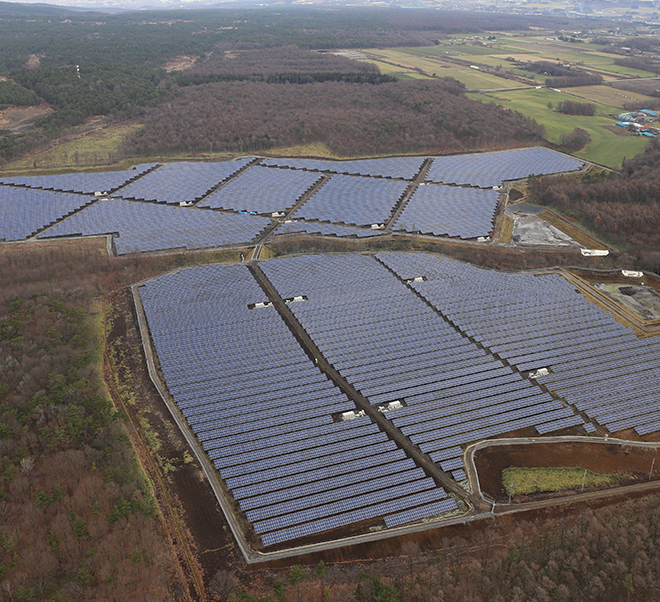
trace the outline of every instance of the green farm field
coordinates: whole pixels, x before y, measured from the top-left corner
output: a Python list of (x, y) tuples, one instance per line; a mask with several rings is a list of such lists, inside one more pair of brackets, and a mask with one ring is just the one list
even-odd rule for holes
[(461, 82), (469, 89), (489, 89), (511, 87), (516, 87), (517, 82), (501, 78), (497, 76), (459, 65), (429, 56), (417, 56), (410, 54), (404, 49), (367, 49), (362, 52), (370, 55), (370, 62), (375, 62), (381, 69), (386, 68), (390, 73), (393, 66), (399, 71), (406, 71), (418, 69), (429, 75), (439, 77), (452, 77)]
[[(631, 136), (621, 136), (601, 126), (614, 126), (614, 118), (599, 115), (591, 117), (565, 115), (547, 107), (549, 102), (555, 104), (574, 97), (545, 88), (499, 92), (491, 95), (477, 94), (468, 94), (470, 98), (484, 102), (495, 102), (504, 107), (519, 111), (545, 126), (547, 139), (552, 143), (560, 144), (562, 134), (570, 133), (576, 127), (586, 130), (591, 138), (591, 142), (582, 150), (573, 154), (581, 158), (616, 169), (620, 168), (624, 158), (629, 158), (643, 151), (650, 138)], [(603, 113), (612, 113), (612, 107), (598, 104), (597, 111)]]
[(556, 468), (509, 468), (502, 471), (502, 479), (506, 493), (519, 494), (528, 494), (533, 493), (562, 491), (581, 488), (583, 483), (585, 487), (593, 487), (616, 483), (630, 477), (625, 474), (600, 474), (589, 471), (578, 467), (558, 467)]
[(573, 95), (590, 102), (595, 103), (603, 103), (611, 108), (610, 113), (614, 109), (624, 109), (624, 104), (634, 102), (647, 102), (656, 101), (653, 97), (643, 94), (619, 89), (604, 85), (595, 86), (573, 87), (563, 90), (563, 92), (569, 95)]

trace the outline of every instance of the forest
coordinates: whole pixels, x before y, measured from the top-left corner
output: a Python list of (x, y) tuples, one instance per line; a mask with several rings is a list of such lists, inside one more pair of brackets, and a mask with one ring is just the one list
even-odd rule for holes
[(626, 161), (621, 175), (605, 175), (593, 177), (587, 175), (580, 180), (573, 178), (551, 178), (547, 177), (530, 180), (530, 193), (534, 201), (548, 206), (577, 219), (605, 240), (634, 256), (643, 268), (655, 272), (660, 272), (660, 144), (654, 140), (646, 148), (645, 152)]
[[(362, 63), (310, 50), (431, 45), (457, 33), (485, 33), (495, 27), (498, 31), (525, 31), (534, 26), (563, 28), (581, 23), (564, 17), (532, 17), (489, 13), (424, 10), (409, 11), (361, 8), (338, 11), (308, 7), (172, 11), (145, 11), (114, 14), (74, 11), (62, 8), (0, 2), (0, 75), (17, 86), (0, 106), (17, 106), (36, 96), (55, 110), (39, 122), (31, 133), (9, 135), (0, 139), (0, 164), (44, 147), (92, 117), (106, 117), (109, 123), (149, 114), (141, 140), (134, 139), (124, 146), (124, 152), (176, 152), (183, 148), (193, 152), (247, 150), (273, 147), (272, 141), (321, 140), (343, 157), (356, 152), (372, 154), (402, 152), (454, 152), (462, 149), (501, 148), (537, 140), (540, 130), (536, 125), (515, 117), (514, 134), (504, 133), (497, 138), (482, 122), (471, 128), (466, 119), (478, 110), (472, 105), (465, 116), (454, 110), (449, 117), (458, 124), (422, 123), (405, 102), (406, 86)], [(293, 111), (305, 111), (305, 127), (265, 127), (262, 114), (236, 114), (238, 120), (257, 118), (251, 129), (242, 124), (235, 140), (225, 141), (226, 136), (195, 125), (190, 135), (177, 129), (189, 127), (190, 118), (185, 116), (159, 138), (153, 128), (172, 107), (190, 103), (194, 120), (213, 118), (197, 102), (235, 101), (253, 90)], [(320, 89), (299, 89), (295, 107), (290, 104), (291, 92), (275, 86), (287, 84), (325, 85), (331, 103), (336, 103), (335, 94), (348, 94), (355, 104), (381, 105), (398, 113), (394, 119), (387, 119), (370, 144), (365, 141), (344, 145), (347, 133), (354, 131), (361, 135), (371, 119), (336, 124), (341, 136), (331, 136), (331, 110), (318, 100)], [(184, 73), (165, 71), (169, 60), (188, 56), (195, 64)], [(384, 105), (373, 87), (384, 84), (400, 87), (395, 102), (391, 93)], [(273, 85), (269, 88), (243, 88), (234, 84), (245, 81)], [(456, 144), (456, 131), (464, 132), (466, 144)], [(495, 124), (508, 124), (512, 120), (499, 114)], [(319, 105), (325, 114), (307, 119), (306, 113), (315, 114)], [(336, 82), (351, 85), (343, 89), (326, 85)], [(500, 109), (483, 109), (490, 116)], [(311, 125), (314, 132), (311, 138), (306, 126)], [(436, 133), (446, 125), (451, 131)], [(261, 109), (259, 100), (251, 110)], [(392, 132), (391, 146), (386, 132)]]
[(111, 402), (101, 378), (104, 330), (98, 294), (138, 275), (132, 267), (90, 255), (88, 248), (47, 248), (26, 254), (14, 247), (0, 251), (3, 267), (0, 278), (0, 492), (0, 598), (24, 602), (46, 600), (118, 599), (130, 590), (141, 600), (147, 591), (161, 601), (175, 599), (179, 578), (170, 545), (163, 534), (151, 488), (137, 460), (121, 416)]
[(515, 147), (540, 141), (543, 133), (542, 128), (521, 114), (466, 99), (460, 84), (451, 79), (373, 84), (330, 81), (298, 85), (242, 81), (185, 88), (176, 98), (147, 112), (143, 127), (126, 141), (126, 153), (150, 155), (165, 152), (220, 151), (249, 152), (322, 141), (334, 153), (341, 156), (407, 153), (442, 153)]
[(311, 600), (346, 602), (443, 602), (451, 600), (471, 602), (646, 602), (660, 597), (660, 501), (656, 495), (600, 509), (583, 509), (580, 515), (561, 518), (518, 519), (515, 524), (492, 523), (477, 533), (448, 535), (436, 549), (420, 549), (419, 545), (409, 542), (402, 546), (402, 557), (354, 564), (350, 566), (326, 566), (323, 562), (309, 567), (295, 566), (275, 578), (263, 574), (258, 588), (243, 589), (235, 573), (225, 572), (213, 583), (218, 601), (238, 600), (242, 602), (273, 602)]

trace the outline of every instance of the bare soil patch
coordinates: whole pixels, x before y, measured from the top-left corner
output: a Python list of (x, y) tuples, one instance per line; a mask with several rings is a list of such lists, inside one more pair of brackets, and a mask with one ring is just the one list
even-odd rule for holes
[(513, 226), (511, 237), (511, 242), (520, 246), (533, 246), (537, 245), (565, 247), (566, 246), (582, 246), (571, 238), (569, 235), (563, 232), (537, 215), (532, 214), (520, 211), (522, 212), (515, 212), (515, 220)]
[(601, 127), (618, 135), (623, 136), (634, 136), (635, 134), (621, 127), (615, 125), (607, 124), (603, 124)]
[(166, 72), (182, 71), (191, 67), (196, 61), (196, 57), (181, 55), (183, 56), (176, 57), (165, 63), (164, 68)]
[(647, 286), (640, 286), (628, 283), (595, 283), (594, 286), (612, 298), (618, 303), (622, 305), (634, 313), (642, 320), (656, 320), (660, 319), (660, 294), (652, 288)]
[(38, 118), (54, 112), (48, 105), (39, 105), (41, 106), (23, 107), (16, 107), (10, 108), (0, 111), (0, 135), (8, 135), (29, 129)]
[(162, 513), (187, 574), (190, 590), (200, 593), (195, 581), (196, 574), (201, 574), (205, 590), (218, 570), (241, 570), (244, 565), (242, 557), (235, 545), (231, 532), (203, 471), (171, 417), (167, 408), (149, 378), (138, 329), (130, 289), (126, 288), (109, 296), (107, 301), (112, 304), (112, 327), (108, 336), (108, 348), (121, 349), (119, 362), (115, 361), (113, 367), (118, 388), (131, 393), (125, 408), (133, 423), (142, 427), (146, 424), (150, 433), (148, 440), (153, 441), (155, 435), (161, 444), (157, 452), (151, 444), (143, 451), (153, 457), (152, 470), (160, 474), (150, 474), (153, 481), (163, 485), (164, 491), (156, 491)]
[[(656, 449), (642, 448), (637, 446), (615, 443), (564, 442), (560, 443), (547, 442), (524, 445), (506, 444), (484, 448), (477, 451), (474, 458), (482, 491), (497, 502), (508, 502), (508, 493), (502, 481), (502, 470), (511, 467), (579, 467), (600, 474), (629, 473), (633, 475), (632, 479), (621, 481), (616, 485), (624, 485), (648, 478), (652, 462), (658, 455)], [(570, 491), (513, 496), (515, 502), (529, 501), (567, 495)], [(660, 463), (657, 472), (654, 478), (660, 478)], [(608, 485), (591, 490), (611, 487)]]

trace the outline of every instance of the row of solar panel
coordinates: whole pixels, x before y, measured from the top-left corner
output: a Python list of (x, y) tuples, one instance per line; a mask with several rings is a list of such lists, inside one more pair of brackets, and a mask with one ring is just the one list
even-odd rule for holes
[(6, 176), (0, 176), (0, 184), (65, 192), (73, 192), (86, 194), (101, 193), (106, 194), (119, 188), (149, 171), (155, 168), (158, 164), (153, 163), (138, 165), (129, 170), (123, 171), (96, 173), (77, 173), (42, 176), (20, 176), (16, 177)]
[(285, 211), (292, 208), (301, 197), (320, 181), (321, 175), (291, 170), (270, 169), (260, 166), (252, 166), (203, 200), (199, 206), (220, 209), (229, 209), (260, 213), (269, 213)]
[[(166, 381), (169, 367), (183, 362), (191, 348), (200, 349), (206, 345), (208, 334), (205, 330), (211, 306), (228, 308), (225, 316), (215, 314), (226, 333), (217, 346), (222, 357), (237, 356), (243, 361), (214, 362), (212, 372), (189, 379), (177, 369), (171, 392), (203, 446), (215, 462), (229, 489), (242, 500), (247, 492), (264, 496), (273, 491), (287, 492), (261, 499), (262, 516), (275, 516), (287, 525), (277, 538), (293, 536), (292, 528), (312, 519), (301, 508), (320, 510), (309, 498), (324, 491), (332, 503), (323, 507), (329, 520), (332, 513), (345, 513), (347, 501), (372, 505), (394, 497), (388, 507), (390, 511), (396, 511), (400, 496), (406, 494), (404, 484), (419, 479), (419, 471), (410, 466), (404, 471), (400, 463), (405, 457), (398, 453), (395, 445), (369, 421), (354, 421), (354, 429), (343, 423), (333, 423), (330, 414), (355, 407), (308, 360), (306, 364), (299, 361), (300, 348), (273, 308), (251, 312), (244, 305), (246, 295), (232, 295), (230, 291), (253, 280), (246, 267), (237, 266), (227, 271), (228, 277), (215, 279), (211, 303), (194, 294), (186, 297), (191, 285), (198, 286), (201, 279), (187, 278), (188, 269), (143, 288), (143, 301), (149, 322), (155, 326), (154, 342), (163, 362)], [(364, 467), (363, 481), (371, 484), (342, 484), (336, 480), (334, 488), (323, 484), (315, 491), (315, 483), (349, 472), (335, 469), (337, 463)], [(390, 473), (370, 475), (367, 466), (375, 467), (372, 456), (383, 462), (390, 458), (396, 467), (397, 479), (391, 479)], [(280, 350), (295, 367), (293, 375), (281, 370)], [(258, 358), (261, 370), (247, 378), (251, 357)], [(241, 440), (242, 449), (224, 453), (228, 446)], [(186, 329), (182, 330), (178, 320), (185, 316)], [(365, 491), (358, 500), (355, 495), (356, 487)], [(180, 290), (185, 301), (176, 297)], [(419, 505), (406, 502), (406, 508)]]
[(311, 220), (336, 222), (359, 226), (369, 225), (382, 223), (387, 221), (396, 203), (400, 200), (409, 184), (405, 182), (390, 180), (375, 180), (367, 178), (358, 178), (340, 175), (335, 175), (299, 208), (293, 213), (293, 217)]
[[(503, 376), (512, 377), (521, 382), (521, 378), (467, 341), (456, 370), (441, 373), (428, 362), (429, 370), (401, 372), (397, 366), (420, 342), (415, 338), (408, 345), (405, 330), (397, 334), (392, 346), (383, 350), (382, 336), (387, 334), (390, 319), (400, 311), (406, 316), (407, 329), (415, 332), (417, 319), (442, 324), (442, 329), (453, 330), (435, 313), (427, 314), (427, 308), (386, 270), (369, 258), (334, 258), (330, 260), (282, 260), (266, 264), (264, 270), (278, 290), (295, 287), (308, 293), (309, 301), (292, 309), (307, 331), (315, 340), (328, 360), (373, 403), (389, 401), (399, 396), (411, 405), (411, 397), (425, 392), (433, 396), (435, 415), (438, 424), (422, 418), (416, 432), (430, 431), (430, 437), (419, 437), (419, 442), (432, 441), (440, 426), (458, 422), (464, 425), (455, 427), (456, 431), (482, 432), (488, 427), (499, 433), (509, 431), (510, 423), (503, 427), (496, 426), (519, 416), (526, 426), (537, 426), (543, 422), (567, 419), (566, 412), (574, 416), (573, 412), (528, 383), (528, 387), (533, 389), (533, 395), (501, 391), (487, 400), (493, 407), (480, 412), (476, 409), (484, 405), (477, 394), (464, 392), (463, 404), (476, 410), (473, 417), (469, 412), (458, 414), (456, 405), (443, 414), (441, 400), (448, 391), (484, 385), (487, 376), (492, 376), (493, 383), (500, 383)], [(446, 459), (445, 471), (462, 468), (461, 449), (454, 446), (454, 456)], [(323, 304), (316, 302), (315, 289), (322, 287), (327, 290)], [(370, 374), (368, 370), (351, 369), (351, 365), (378, 365)], [(368, 291), (356, 290), (354, 283), (370, 282)], [(377, 299), (363, 309), (356, 309), (356, 304), (371, 299)], [(351, 345), (348, 361), (342, 362), (345, 345)], [(325, 278), (312, 281), (317, 270), (329, 275)], [(387, 414), (396, 423), (397, 414), (407, 407)], [(413, 309), (418, 303), (425, 310), (417, 314)], [(374, 282), (373, 273), (378, 273), (381, 279)], [(387, 303), (377, 300), (387, 294)], [(402, 291), (401, 295), (391, 294), (397, 288)], [(360, 346), (350, 344), (357, 337)], [(437, 354), (436, 363), (442, 360), (442, 354)], [(583, 422), (578, 416), (576, 424)], [(315, 264), (310, 271), (310, 262)]]
[[(447, 311), (447, 305), (469, 293), (473, 299), (473, 306), (486, 298), (492, 298), (492, 279), (481, 278), (481, 271), (463, 264), (465, 282), (469, 282), (470, 288), (458, 280), (448, 285), (432, 278), (448, 268), (448, 263), (426, 256), (428, 281), (414, 284), (415, 288), (450, 317), (459, 327), (468, 330), (472, 336), (522, 370), (530, 370), (542, 367), (551, 368), (551, 375), (539, 378), (540, 382), (601, 424), (613, 429), (634, 427), (636, 423), (641, 425), (649, 409), (642, 404), (632, 406), (628, 390), (631, 379), (649, 384), (651, 389), (660, 385), (660, 376), (655, 370), (660, 354), (660, 344), (638, 340), (632, 331), (615, 322), (610, 314), (593, 306), (581, 296), (576, 296), (574, 287), (558, 275), (539, 276), (535, 280), (500, 277), (499, 292), (501, 310), (484, 303), (477, 317), (461, 308)], [(407, 274), (411, 267), (405, 267), (405, 258), (389, 259), (401, 275)], [(521, 296), (520, 284), (524, 285), (523, 293), (537, 300), (511, 306)], [(608, 403), (603, 405), (601, 391), (612, 392)], [(546, 297), (541, 294), (540, 285), (547, 285)], [(415, 264), (424, 273), (423, 261)], [(623, 421), (617, 419), (625, 414)]]

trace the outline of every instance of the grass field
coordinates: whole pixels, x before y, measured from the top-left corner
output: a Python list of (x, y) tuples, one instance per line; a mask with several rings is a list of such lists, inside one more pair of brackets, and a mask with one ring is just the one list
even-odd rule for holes
[[(411, 54), (407, 48), (398, 48), (396, 49), (369, 49), (362, 51), (371, 55), (370, 62), (375, 62), (383, 72), (401, 71), (406, 72), (418, 69), (431, 76), (442, 77), (452, 77), (463, 83), (469, 89), (488, 89), (508, 87), (514, 87), (521, 84), (490, 74), (442, 60), (441, 56), (437, 58), (429, 54), (422, 56)], [(415, 48), (416, 53), (421, 49)]]
[(594, 86), (574, 87), (563, 89), (564, 93), (577, 96), (591, 102), (604, 104), (615, 109), (623, 109), (625, 103), (655, 101), (652, 97), (640, 93), (622, 90), (605, 85)]
[(126, 137), (138, 128), (139, 124), (134, 123), (128, 124), (124, 123), (106, 128), (83, 133), (74, 139), (61, 143), (53, 148), (7, 164), (3, 168), (7, 170), (18, 171), (40, 169), (71, 168), (85, 168), (115, 164), (119, 158), (119, 151), (121, 144)]
[(334, 154), (323, 142), (315, 142), (310, 144), (287, 147), (283, 147), (271, 149), (271, 153), (275, 156), (304, 157), (315, 157), (331, 159), (341, 158)]
[(514, 220), (510, 217), (504, 214), (500, 230), (499, 239), (499, 244), (508, 244), (511, 242), (511, 238), (514, 224)]
[(502, 481), (506, 492), (514, 495), (547, 492), (563, 491), (582, 487), (583, 479), (585, 487), (593, 487), (615, 483), (630, 477), (630, 475), (620, 473), (608, 475), (586, 471), (586, 478), (584, 469), (577, 467), (572, 468), (562, 467), (555, 468), (508, 468), (502, 471)]
[(619, 57), (602, 51), (602, 47), (586, 43), (578, 45), (559, 41), (550, 41), (540, 37), (508, 38), (502, 40), (507, 46), (513, 48), (515, 53), (510, 53), (514, 59), (524, 61), (529, 60), (533, 61), (546, 60), (553, 62), (559, 61), (570, 63), (583, 63), (584, 67), (591, 68), (609, 73), (613, 76), (620, 75), (626, 75), (636, 77), (654, 77), (652, 73), (636, 69), (632, 69), (614, 64), (614, 60)]
[[(560, 144), (561, 134), (570, 133), (576, 126), (589, 132), (592, 141), (575, 155), (590, 161), (613, 168), (619, 168), (624, 158), (629, 158), (643, 151), (650, 139), (645, 137), (629, 136), (618, 136), (601, 125), (613, 125), (613, 119), (602, 116), (587, 117), (565, 115), (548, 108), (548, 101), (554, 104), (571, 97), (546, 88), (499, 92), (492, 95), (470, 94), (470, 98), (484, 102), (495, 102), (504, 107), (519, 111), (544, 125), (546, 129), (546, 137), (551, 143)], [(598, 105), (598, 111), (612, 111), (605, 105)]]

